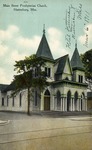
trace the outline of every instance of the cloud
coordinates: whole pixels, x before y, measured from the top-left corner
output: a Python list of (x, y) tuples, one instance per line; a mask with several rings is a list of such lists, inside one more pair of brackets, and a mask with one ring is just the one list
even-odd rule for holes
[(40, 41), (40, 37), (35, 35), (34, 37), (33, 35), (33, 37), (29, 39), (30, 38), (25, 38), (21, 36), (22, 37), (17, 38), (16, 43), (17, 41), (18, 46), (24, 49), (36, 50)]
[(9, 50), (7, 46), (5, 45), (0, 44), (0, 57), (5, 55), (8, 51)]
[[(0, 30), (0, 64), (0, 83), (7, 83), (11, 82), (12, 79), (14, 74), (14, 66), (16, 59), (17, 61), (25, 58), (25, 56), (28, 56), (34, 53), (36, 53), (37, 49), (41, 39), (41, 37), (37, 35), (32, 36), (31, 38), (25, 37), (21, 34), (21, 30), (16, 26), (15, 25), (11, 25), (5, 30)], [(59, 30), (53, 27), (49, 28), (48, 27), (47, 33), (48, 37), (47, 39), (51, 49), (52, 53), (54, 57), (60, 57), (67, 53), (68, 53), (63, 47), (63, 33)]]
[(11, 26), (8, 26), (7, 30), (0, 30), (0, 40), (4, 41), (9, 40), (13, 38), (15, 34), (19, 32), (19, 28), (18, 27), (14, 25), (9, 25)]
[(0, 67), (0, 85), (1, 83), (8, 84), (9, 84), (12, 78), (11, 79), (12, 76), (11, 75), (7, 76), (7, 72), (6, 69), (4, 69)]
[(63, 32), (62, 32), (59, 30), (53, 27), (52, 27), (48, 29), (48, 39), (51, 50), (53, 54), (53, 56), (57, 57), (61, 56), (60, 57), (68, 53), (68, 51), (66, 51), (63, 47)]
[(14, 61), (12, 62), (17, 61), (18, 61), (25, 58), (26, 54), (21, 54), (17, 51), (16, 50), (12, 51), (13, 52), (9, 55), (11, 56), (11, 61)]
[(85, 44), (85, 43), (87, 40), (88, 38), (88, 43), (91, 44), (92, 42), (92, 24), (89, 24), (85, 26), (83, 30), (84, 34), (79, 37), (79, 40), (81, 44)]

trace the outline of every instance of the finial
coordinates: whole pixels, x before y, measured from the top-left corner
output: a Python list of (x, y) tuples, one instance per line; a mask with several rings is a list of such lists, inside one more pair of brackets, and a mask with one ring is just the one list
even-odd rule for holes
[(43, 34), (45, 34), (45, 24), (43, 24)]
[(75, 49), (77, 49), (77, 41), (76, 39), (75, 45)]

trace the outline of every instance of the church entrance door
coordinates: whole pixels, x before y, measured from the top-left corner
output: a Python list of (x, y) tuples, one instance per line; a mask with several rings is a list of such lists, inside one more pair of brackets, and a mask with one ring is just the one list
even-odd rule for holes
[(44, 96), (44, 110), (50, 110), (50, 94), (49, 90), (46, 90)]

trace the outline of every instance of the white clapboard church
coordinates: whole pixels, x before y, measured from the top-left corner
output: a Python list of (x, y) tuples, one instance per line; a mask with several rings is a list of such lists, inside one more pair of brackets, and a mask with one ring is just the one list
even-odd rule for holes
[[(48, 82), (50, 82), (50, 85), (41, 93), (41, 97), (39, 97), (39, 95), (38, 90), (34, 89), (33, 100), (31, 101), (30, 108), (31, 111), (57, 111), (86, 111), (87, 109), (87, 85), (85, 82), (85, 74), (83, 65), (80, 59), (79, 54), (77, 47), (77, 44), (75, 44), (75, 49), (72, 57), (70, 62), (69, 55), (66, 55), (57, 59), (54, 59), (51, 52), (49, 45), (46, 38), (45, 31), (46, 30), (43, 30), (43, 34), (40, 43), (38, 47), (37, 54), (36, 52), (37, 57), (41, 57), (45, 59), (46, 61), (45, 71), (47, 76)], [(26, 89), (22, 91), (14, 97), (10, 96), (13, 89), (14, 88), (12, 84), (8, 85), (0, 84), (0, 110), (3, 111), (12, 111), (23, 112), (27, 112), (27, 108), (28, 104), (27, 99), (27, 93)]]

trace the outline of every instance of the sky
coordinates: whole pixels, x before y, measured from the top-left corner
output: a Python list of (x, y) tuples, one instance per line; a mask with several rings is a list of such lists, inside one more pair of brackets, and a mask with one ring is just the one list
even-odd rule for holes
[(88, 50), (92, 49), (92, 1), (90, 0), (35, 0), (0, 0), (0, 84), (10, 84), (13, 79), (14, 74), (16, 74), (15, 70), (14, 72), (14, 67), (15, 61), (17, 61), (25, 58), (25, 56), (29, 56), (32, 54), (36, 53), (38, 47), (41, 39), (42, 37), (43, 31), (44, 25), (45, 27), (46, 37), (53, 56), (54, 58), (55, 59), (62, 56), (66, 54), (69, 54), (71, 60), (71, 58), (75, 48), (75, 44), (77, 43), (77, 47), (80, 54), (84, 53)]

